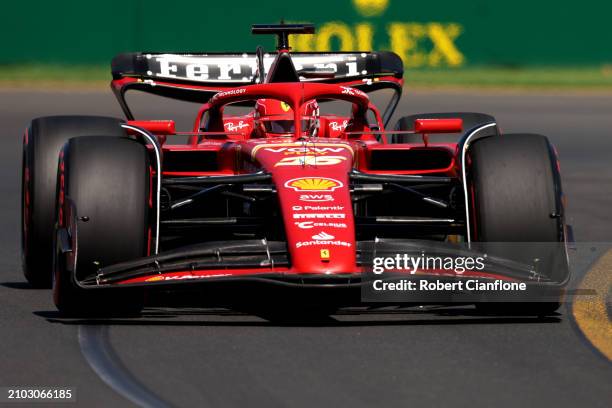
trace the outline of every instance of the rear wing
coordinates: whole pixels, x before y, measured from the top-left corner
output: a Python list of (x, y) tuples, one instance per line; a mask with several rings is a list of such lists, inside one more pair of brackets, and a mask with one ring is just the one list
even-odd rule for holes
[[(128, 119), (134, 119), (125, 101), (124, 95), (127, 90), (133, 89), (190, 102), (206, 103), (214, 94), (236, 87), (255, 83), (258, 72), (258, 61), (256, 53), (148, 53), (141, 52), (120, 54), (113, 59), (111, 64), (113, 78), (112, 87)], [(291, 58), (300, 80), (307, 82), (340, 83), (347, 86), (355, 87), (367, 92), (385, 88), (392, 88), (396, 90), (395, 98), (399, 99), (403, 82), (403, 65), (399, 56), (392, 52), (376, 52), (292, 53)], [(277, 53), (264, 54), (263, 66), (266, 74), (277, 57)]]
[[(111, 64), (113, 78), (135, 77), (144, 80), (162, 80), (212, 86), (222, 85), (229, 86), (245, 85), (253, 82), (257, 69), (256, 53), (205, 53), (194, 54), (148, 53), (124, 53), (115, 57)], [(372, 79), (383, 76), (403, 77), (403, 65), (401, 59), (394, 52), (344, 52), (342, 53), (292, 53), (291, 58), (298, 73), (303, 75), (303, 81), (312, 75), (320, 74), (327, 77), (310, 79), (314, 81), (333, 82), (361, 79)], [(264, 54), (264, 67), (267, 73), (277, 54)]]

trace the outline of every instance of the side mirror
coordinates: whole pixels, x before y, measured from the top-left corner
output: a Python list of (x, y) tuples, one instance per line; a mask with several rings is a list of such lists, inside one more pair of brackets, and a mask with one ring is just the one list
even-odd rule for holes
[(176, 133), (175, 124), (174, 120), (134, 120), (132, 121), (127, 121), (128, 124), (134, 126), (142, 128), (146, 130), (155, 135), (173, 135)]
[(463, 122), (461, 118), (436, 118), (432, 119), (416, 119), (414, 123), (414, 129), (415, 133), (429, 134), (440, 133), (457, 133), (462, 132), (463, 128)]

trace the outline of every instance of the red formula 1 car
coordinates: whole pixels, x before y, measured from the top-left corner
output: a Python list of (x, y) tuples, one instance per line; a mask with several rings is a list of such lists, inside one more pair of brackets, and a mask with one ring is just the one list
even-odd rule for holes
[[(190, 54), (132, 53), (119, 55), (112, 61), (112, 87), (128, 120), (89, 116), (58, 116), (33, 119), (24, 136), (22, 236), (24, 274), (36, 286), (53, 285), (55, 305), (65, 313), (133, 313), (143, 308), (143, 294), (156, 291), (195, 291), (208, 303), (232, 306), (294, 304), (331, 307), (408, 302), (472, 302), (487, 310), (544, 314), (557, 310), (568, 276), (563, 202), (556, 152), (546, 137), (532, 134), (501, 134), (493, 116), (477, 113), (433, 113), (404, 116), (390, 130), (386, 130), (401, 95), (403, 70), (401, 59), (391, 52), (289, 53), (288, 34), (313, 33), (312, 25), (257, 25), (252, 32), (278, 35), (278, 53), (269, 56), (259, 47), (255, 54)], [(173, 120), (136, 121), (125, 101), (125, 92), (132, 89), (202, 104), (191, 132), (176, 132)], [(490, 304), (492, 293), (474, 288), (453, 286), (453, 291), (412, 292), (403, 290), (401, 297), (376, 297), (382, 283), (417, 281), (436, 284), (472, 281), (480, 285), (494, 282), (520, 283), (535, 291), (518, 296), (519, 304), (502, 297)], [(410, 269), (387, 261), (408, 255), (425, 259), (425, 255), (454, 260), (467, 254), (481, 255), (485, 268), (448, 268), (434, 262)], [(392, 90), (392, 97), (383, 113), (369, 100), (369, 91)], [(385, 274), (374, 272), (373, 265), (388, 267)], [(547, 293), (546, 302), (535, 296)]]

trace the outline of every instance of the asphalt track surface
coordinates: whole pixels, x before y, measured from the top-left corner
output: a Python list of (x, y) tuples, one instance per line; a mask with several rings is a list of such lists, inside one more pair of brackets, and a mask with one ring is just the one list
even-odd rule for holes
[[(572, 317), (569, 305), (549, 319), (478, 317), (469, 308), (441, 309), (412, 309), (405, 313), (337, 315), (325, 322), (278, 325), (257, 317), (216, 310), (152, 308), (139, 319), (81, 320), (63, 319), (56, 313), (48, 290), (32, 290), (22, 279), (19, 254), (19, 186), (22, 132), (31, 117), (71, 113), (121, 116), (110, 92), (50, 92), (4, 91), (0, 93), (0, 122), (2, 129), (0, 163), (0, 386), (39, 386), (76, 387), (78, 406), (132, 406), (271, 407), (472, 406), (609, 407), (612, 403), (612, 363), (591, 344)], [(494, 114), (505, 132), (529, 131), (549, 135), (560, 153), (564, 186), (568, 199), (568, 222), (573, 224), (578, 242), (599, 242), (590, 246), (608, 248), (612, 234), (612, 95), (472, 92), (419, 92), (406, 94), (398, 111), (409, 113), (433, 111), (480, 111)], [(173, 118), (189, 125), (196, 109), (165, 101), (160, 105), (143, 105), (141, 118)], [(590, 255), (578, 256), (574, 287), (599, 253), (593, 250)]]

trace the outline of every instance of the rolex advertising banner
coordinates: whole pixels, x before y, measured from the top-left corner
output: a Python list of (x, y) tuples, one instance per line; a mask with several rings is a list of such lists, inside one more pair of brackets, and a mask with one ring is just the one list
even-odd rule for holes
[(452, 0), (426, 1), (394, 0), (348, 0), (270, 1), (234, 0), (226, 1), (186, 0), (171, 2), (164, 0), (130, 0), (84, 1), (70, 0), (52, 2), (40, 1), (30, 2), (9, 2), (3, 5), (4, 18), (0, 30), (3, 40), (0, 64), (45, 63), (95, 64), (106, 63), (117, 53), (131, 51), (211, 51), (252, 51), (260, 44), (270, 51), (274, 46), (273, 39), (267, 36), (250, 36), (250, 25), (257, 23), (315, 23), (317, 33), (290, 39), (294, 51), (350, 51), (391, 50), (401, 56), (407, 68), (459, 68), (469, 66), (599, 66), (612, 63), (612, 32), (608, 24), (612, 3), (593, 0), (574, 2), (516, 0), (499, 2), (480, 0), (465, 2)]

